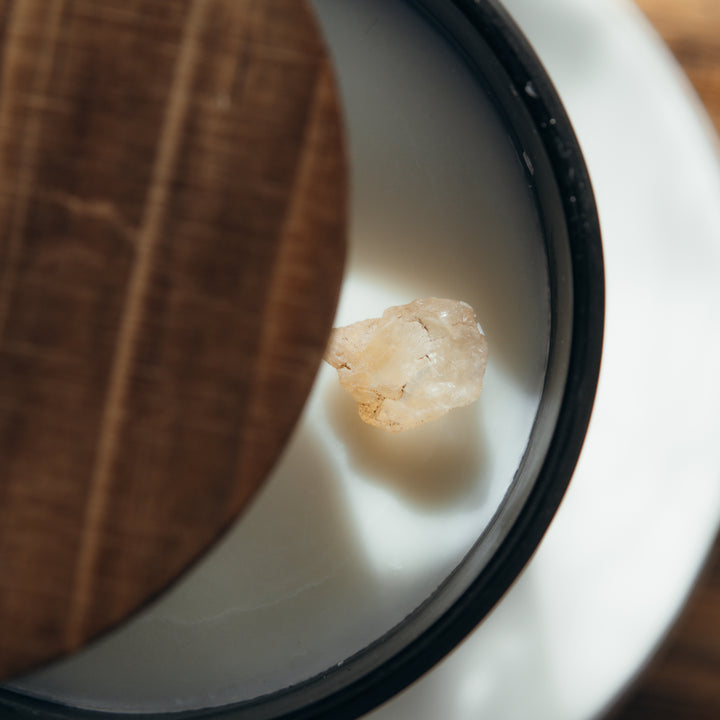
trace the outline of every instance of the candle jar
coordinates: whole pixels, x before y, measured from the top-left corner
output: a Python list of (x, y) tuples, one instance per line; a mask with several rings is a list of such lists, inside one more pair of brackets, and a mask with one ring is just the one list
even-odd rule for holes
[(76, 655), (13, 682), (0, 692), (0, 707), (21, 717), (112, 720), (123, 718), (351, 718), (369, 710), (424, 673), (475, 627), (501, 598), (540, 542), (571, 478), (589, 420), (600, 362), (604, 297), (600, 234), (590, 181), (572, 128), (548, 77), (512, 20), (495, 0), (313, 0), (333, 58), (345, 110), (351, 163), (350, 253), (337, 324), (379, 315), (385, 307), (429, 296), (463, 299), (474, 307), (488, 340), (490, 357), (480, 402), (396, 437), (362, 425), (329, 368), (322, 369), (294, 437), (259, 498), (215, 549), (161, 598), (121, 628)]

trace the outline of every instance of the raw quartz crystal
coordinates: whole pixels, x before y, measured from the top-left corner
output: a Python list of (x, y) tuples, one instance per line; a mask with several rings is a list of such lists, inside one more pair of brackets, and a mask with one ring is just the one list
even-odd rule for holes
[(466, 303), (449, 299), (427, 298), (416, 300), (408, 304), (389, 308), (380, 317), (361, 321), (332, 331), (324, 359), (337, 370), (340, 383), (358, 403), (359, 415), (365, 422), (392, 432), (398, 432), (441, 417), (451, 409), (468, 405), (479, 398), (488, 357), (488, 346), (473, 309)]

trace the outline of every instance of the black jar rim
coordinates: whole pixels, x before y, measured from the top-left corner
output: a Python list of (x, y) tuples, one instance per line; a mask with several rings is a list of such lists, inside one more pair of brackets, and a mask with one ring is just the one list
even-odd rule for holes
[[(307, 681), (278, 692), (242, 704), (173, 713), (127, 714), (107, 713), (67, 707), (0, 689), (0, 708), (4, 717), (43, 720), (288, 720), (350, 720), (364, 714), (401, 691), (437, 663), (480, 623), (514, 582), (538, 546), (558, 508), (572, 476), (589, 423), (600, 368), (604, 317), (604, 277), (599, 220), (590, 180), (576, 136), (552, 82), (524, 36), (497, 0), (407, 0), (460, 52), (506, 113), (506, 120), (517, 132), (518, 153), (524, 158), (543, 214), (551, 290), (551, 343), (563, 348), (555, 373), (559, 379), (547, 381), (544, 393), (551, 397), (548, 423), (553, 427), (548, 437), (530, 445), (521, 468), (533, 473), (532, 483), (515, 480), (522, 501), (517, 511), (497, 519), (490, 531), (495, 533), (490, 557), (468, 559), (452, 581), (463, 588), (432, 613), (432, 621), (414, 638), (411, 625), (443, 592), (443, 588), (395, 630), (347, 661)], [(565, 319), (557, 314), (559, 297), (566, 297), (573, 307)], [(541, 412), (535, 424), (538, 428), (544, 419)]]

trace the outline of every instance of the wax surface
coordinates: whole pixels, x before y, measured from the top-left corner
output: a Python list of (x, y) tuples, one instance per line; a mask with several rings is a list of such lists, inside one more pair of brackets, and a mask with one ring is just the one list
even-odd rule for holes
[(549, 296), (542, 240), (524, 166), (491, 103), (458, 56), (401, 0), (314, 0), (336, 62), (350, 136), (353, 190), (349, 264), (336, 326), (381, 314), (386, 307), (433, 295), (464, 300), (475, 308), (491, 348), (481, 401), (430, 424), (393, 436), (361, 423), (352, 400), (340, 390), (332, 368), (322, 368), (302, 420), (275, 473), (249, 511), (205, 561), (140, 617), (85, 652), (16, 683), (26, 692), (83, 707), (142, 712), (194, 708), (250, 699), (305, 679), (339, 663), (397, 624), (437, 587), (473, 545), (501, 502), (525, 449), (542, 392), (548, 339)]

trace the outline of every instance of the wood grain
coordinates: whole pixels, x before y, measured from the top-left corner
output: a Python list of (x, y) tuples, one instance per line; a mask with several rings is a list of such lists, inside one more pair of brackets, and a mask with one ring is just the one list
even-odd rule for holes
[(0, 676), (7, 676), (74, 649), (121, 620), (161, 590), (205, 550), (245, 506), (270, 469), (294, 425), (316, 372), (333, 316), (342, 273), (346, 216), (346, 178), (340, 119), (330, 67), (310, 10), (297, 0), (0, 0), (0, 619)]
[[(720, 716), (720, 536), (714, 544), (709, 561), (681, 616), (657, 655), (608, 716), (608, 720), (717, 720)], [(720, 3), (714, 0), (636, 0), (638, 5), (665, 40), (682, 66), (708, 111), (716, 127), (720, 132)]]

